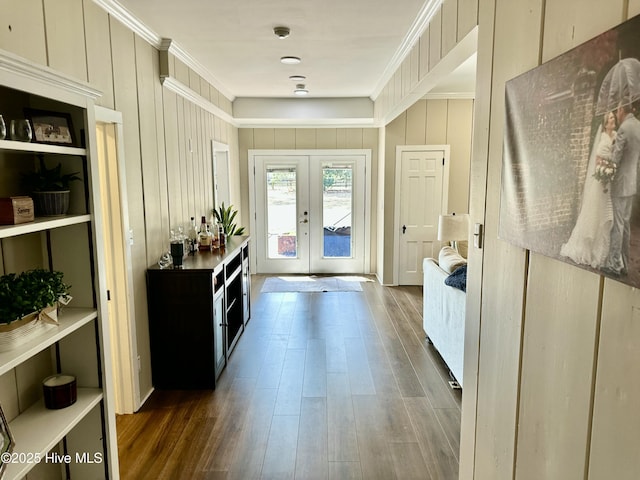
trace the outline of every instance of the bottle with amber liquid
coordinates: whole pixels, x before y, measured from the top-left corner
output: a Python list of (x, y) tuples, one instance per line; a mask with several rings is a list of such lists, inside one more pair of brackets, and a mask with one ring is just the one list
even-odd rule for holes
[(210, 251), (212, 247), (213, 236), (208, 225), (206, 221), (206, 217), (202, 215), (200, 228), (198, 236), (198, 247), (199, 251)]

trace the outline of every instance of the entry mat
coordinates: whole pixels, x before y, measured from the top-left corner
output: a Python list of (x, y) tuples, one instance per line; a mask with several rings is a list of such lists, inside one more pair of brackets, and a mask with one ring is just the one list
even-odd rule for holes
[(362, 291), (361, 281), (371, 281), (361, 276), (279, 276), (266, 278), (262, 287), (261, 292), (265, 293), (274, 292), (357, 292)]

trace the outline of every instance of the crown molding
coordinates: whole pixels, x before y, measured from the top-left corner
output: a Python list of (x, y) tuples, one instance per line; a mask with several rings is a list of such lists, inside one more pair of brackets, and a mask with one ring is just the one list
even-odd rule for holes
[(173, 39), (162, 38), (159, 49), (166, 50), (199, 75), (215, 88), (230, 101), (233, 102), (236, 97), (219, 82), (205, 67), (181, 47)]
[(156, 48), (160, 48), (162, 37), (161, 37), (132, 14), (131, 12), (114, 0), (93, 0), (93, 2), (100, 6), (104, 10), (146, 41)]
[(234, 100), (235, 96), (218, 81), (213, 74), (209, 71), (199, 62), (178, 45), (174, 40), (163, 38), (137, 18), (134, 14), (121, 5), (115, 0), (92, 0), (104, 10), (146, 41), (158, 50), (167, 50), (188, 67), (194, 71), (213, 86), (230, 101)]
[(203, 97), (202, 96), (173, 77), (169, 76), (162, 76), (161, 81), (163, 86), (207, 111), (219, 118), (234, 126), (238, 126), (238, 122), (229, 114)]
[(443, 0), (426, 0), (417, 16), (403, 40), (378, 81), (376, 86), (370, 97), (373, 101), (378, 97), (395, 72), (400, 68), (403, 61), (409, 54), (414, 45), (419, 41), (421, 36), (429, 24), (430, 21), (437, 11), (443, 2)]

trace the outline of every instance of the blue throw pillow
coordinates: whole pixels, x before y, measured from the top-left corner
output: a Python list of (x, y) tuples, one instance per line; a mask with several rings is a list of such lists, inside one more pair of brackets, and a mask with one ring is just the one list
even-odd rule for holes
[(459, 267), (451, 274), (445, 279), (445, 284), (452, 287), (459, 289), (466, 292), (467, 266), (466, 264)]

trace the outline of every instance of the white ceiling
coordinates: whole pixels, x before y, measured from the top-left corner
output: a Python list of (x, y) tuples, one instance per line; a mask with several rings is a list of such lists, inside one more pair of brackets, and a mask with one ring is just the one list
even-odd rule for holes
[[(287, 78), (293, 74), (305, 75), (310, 98), (343, 97), (375, 97), (398, 66), (402, 56), (421, 32), (421, 28), (438, 0), (287, 0), (110, 0), (101, 2), (122, 7), (157, 36), (172, 40), (210, 74), (207, 78), (228, 97), (294, 97), (295, 82)], [(473, 66), (460, 69), (435, 89), (439, 92), (473, 92), (475, 81), (475, 59)], [(294, 66), (282, 65), (278, 59), (286, 54), (301, 57), (302, 63)], [(272, 29), (280, 25), (290, 27), (291, 33), (287, 39), (277, 39)]]

